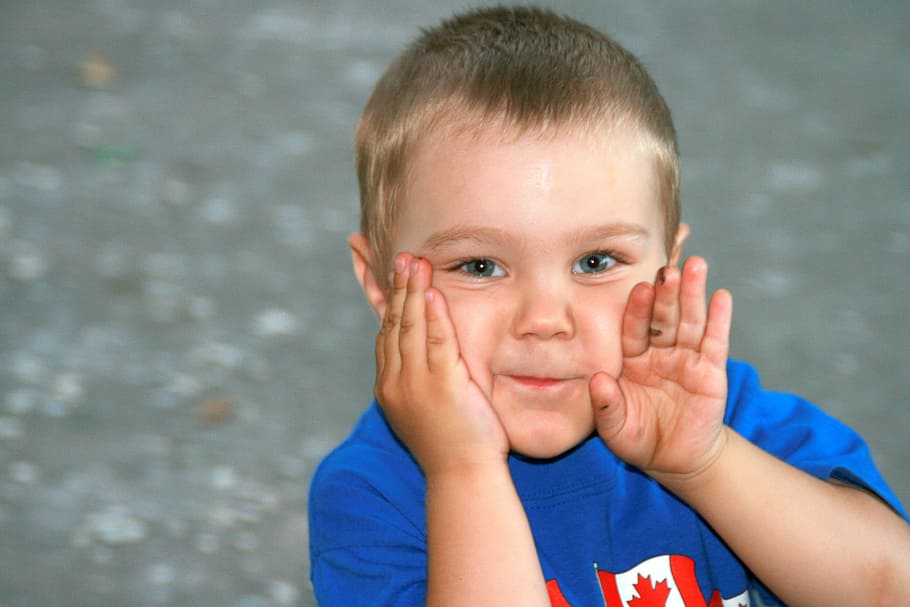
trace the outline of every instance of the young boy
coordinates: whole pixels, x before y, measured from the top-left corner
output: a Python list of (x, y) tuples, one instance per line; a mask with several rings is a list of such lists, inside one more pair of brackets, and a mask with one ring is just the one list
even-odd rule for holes
[(799, 397), (763, 391), (752, 368), (727, 359), (732, 300), (722, 289), (706, 304), (706, 262), (692, 257), (677, 269), (689, 228), (680, 222), (678, 155), (670, 111), (638, 60), (602, 34), (578, 22), (530, 8), (494, 8), (463, 14), (425, 32), (384, 74), (366, 108), (356, 137), (362, 204), (362, 232), (350, 237), (355, 273), (382, 325), (376, 341), (376, 397), (351, 436), (323, 461), (312, 481), (310, 504), (312, 581), (320, 605), (479, 605), (562, 606), (910, 605), (910, 525), (857, 435)]

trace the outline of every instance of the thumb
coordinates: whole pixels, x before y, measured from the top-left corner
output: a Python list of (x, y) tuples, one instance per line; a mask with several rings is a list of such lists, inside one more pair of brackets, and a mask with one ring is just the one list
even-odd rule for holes
[(595, 426), (600, 437), (608, 443), (620, 432), (626, 422), (626, 405), (624, 396), (616, 380), (603, 372), (599, 372), (593, 375), (589, 383), (590, 396), (593, 409)]

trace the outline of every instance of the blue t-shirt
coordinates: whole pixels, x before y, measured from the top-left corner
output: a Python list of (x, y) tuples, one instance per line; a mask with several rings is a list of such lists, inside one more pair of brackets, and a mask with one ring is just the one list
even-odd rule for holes
[[(753, 578), (736, 556), (693, 510), (643, 473), (616, 458), (596, 435), (554, 460), (531, 460), (515, 456), (510, 458), (511, 475), (528, 517), (553, 607), (629, 607), (638, 604), (680, 605), (686, 607), (733, 607), (750, 605), (750, 592), (759, 593), (763, 604), (779, 604)], [(349, 437), (321, 463), (312, 480), (309, 505), (311, 577), (318, 602), (323, 607), (424, 605), (426, 585), (425, 481), (416, 462), (392, 432), (374, 401)], [(762, 390), (755, 370), (743, 363), (730, 361), (727, 367), (729, 390), (725, 423), (756, 445), (814, 476), (857, 485), (877, 494), (907, 519), (906, 513), (875, 467), (864, 441), (852, 430), (798, 396)]]

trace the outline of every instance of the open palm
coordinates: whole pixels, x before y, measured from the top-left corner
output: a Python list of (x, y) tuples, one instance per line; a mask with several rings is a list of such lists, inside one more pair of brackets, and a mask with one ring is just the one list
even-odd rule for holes
[(590, 387), (598, 433), (612, 451), (620, 458), (659, 479), (661, 475), (695, 475), (713, 461), (724, 442), (723, 418), (727, 391), (726, 365), (733, 300), (727, 291), (721, 290), (712, 297), (710, 308), (706, 310), (705, 291), (707, 264), (698, 257), (688, 259), (681, 273), (674, 268), (664, 268), (655, 285), (641, 283), (631, 291), (623, 321), (623, 368), (617, 379), (600, 372), (592, 378)]

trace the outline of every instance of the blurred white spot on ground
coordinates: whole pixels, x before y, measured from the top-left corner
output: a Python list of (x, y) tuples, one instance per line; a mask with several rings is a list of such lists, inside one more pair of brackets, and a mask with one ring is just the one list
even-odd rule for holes
[(236, 472), (234, 469), (228, 466), (219, 466), (212, 471), (211, 484), (214, 489), (221, 491), (232, 489), (237, 485), (238, 480)]
[(849, 310), (845, 309), (838, 312), (835, 324), (839, 329), (840, 333), (845, 336), (860, 340), (866, 340), (872, 332), (872, 326), (867, 315), (855, 310)]
[(21, 282), (33, 282), (44, 278), (48, 275), (50, 264), (47, 253), (34, 244), (26, 241), (18, 240), (11, 244), (11, 256), (9, 262), (9, 273), (11, 278)]
[(268, 594), (272, 600), (281, 605), (293, 605), (297, 603), (300, 593), (297, 587), (288, 581), (279, 579), (275, 579), (269, 583)]
[(42, 382), (47, 372), (44, 364), (40, 358), (28, 352), (17, 352), (13, 356), (10, 366), (13, 376), (21, 382), (29, 384), (37, 384)]
[(54, 379), (52, 393), (54, 397), (68, 404), (74, 404), (80, 402), (84, 395), (84, 378), (81, 374), (73, 372), (65, 372), (57, 375)]
[(267, 147), (271, 152), (277, 156), (284, 157), (302, 156), (307, 154), (314, 150), (317, 146), (316, 140), (314, 136), (308, 132), (298, 131), (283, 134), (273, 138), (268, 142)]
[(217, 306), (214, 300), (210, 297), (199, 295), (194, 295), (189, 297), (186, 303), (187, 310), (191, 318), (198, 320), (206, 320), (212, 318), (215, 314), (217, 310)]
[(111, 545), (127, 544), (139, 542), (147, 537), (147, 527), (145, 523), (134, 515), (127, 507), (118, 505), (112, 505), (101, 511), (88, 515), (86, 525), (91, 536), (104, 543)]
[(38, 482), (41, 477), (41, 471), (34, 463), (25, 461), (15, 461), (10, 464), (9, 469), (9, 475), (10, 479), (17, 483), (25, 485), (32, 485)]
[(848, 377), (855, 374), (859, 367), (859, 363), (856, 357), (848, 353), (841, 352), (834, 357), (834, 363), (835, 371), (839, 376)]
[(778, 111), (787, 109), (793, 105), (792, 99), (781, 88), (772, 86), (757, 79), (756, 73), (746, 74), (751, 77), (746, 80), (741, 78), (740, 87), (740, 94), (745, 105), (752, 108), (764, 110), (776, 110)]
[(822, 175), (818, 168), (807, 164), (795, 163), (778, 163), (771, 166), (768, 173), (768, 182), (771, 187), (779, 190), (795, 192), (810, 192), (818, 189), (822, 183)]
[(239, 215), (238, 207), (235, 201), (221, 196), (213, 196), (208, 199), (201, 205), (200, 214), (204, 221), (212, 225), (221, 226), (226, 226), (234, 224), (237, 222)]
[(15, 415), (25, 415), (36, 409), (37, 395), (34, 391), (26, 389), (17, 389), (7, 394), (5, 398), (5, 408), (8, 413)]
[(26, 188), (45, 193), (57, 193), (63, 188), (64, 180), (61, 171), (51, 166), (27, 162), (20, 162), (16, 167), (15, 177), (18, 184)]
[(790, 275), (779, 272), (768, 271), (759, 275), (751, 284), (755, 288), (764, 296), (775, 298), (781, 298), (791, 293), (793, 286), (793, 282)]
[(294, 335), (298, 332), (300, 324), (298, 317), (287, 310), (276, 308), (272, 308), (261, 311), (257, 314), (253, 320), (253, 333), (258, 336), (266, 338), (275, 337), (285, 337)]
[(307, 42), (311, 37), (313, 28), (308, 20), (300, 16), (276, 9), (261, 12), (253, 16), (249, 24), (241, 29), (241, 35), (246, 38), (258, 40), (268, 40), (299, 44)]
[(213, 554), (217, 552), (220, 544), (217, 536), (212, 533), (199, 533), (194, 539), (194, 546), (199, 553), (208, 554)]
[(187, 355), (187, 361), (192, 365), (221, 367), (227, 369), (233, 369), (239, 367), (243, 361), (245, 354), (243, 349), (228, 343), (216, 341), (211, 341), (199, 345), (190, 350)]
[(349, 65), (345, 72), (345, 77), (348, 82), (355, 86), (364, 87), (372, 86), (376, 83), (383, 72), (383, 68), (374, 63), (365, 61), (355, 61)]
[(740, 209), (742, 214), (752, 219), (762, 217), (768, 214), (772, 207), (772, 201), (770, 196), (759, 193), (752, 193), (743, 200)]
[(173, 565), (166, 563), (156, 563), (148, 568), (147, 575), (149, 582), (156, 585), (169, 585), (175, 582), (177, 575), (176, 571)]
[(7, 416), (0, 416), (0, 439), (21, 439), (25, 434), (25, 425), (19, 418)]

